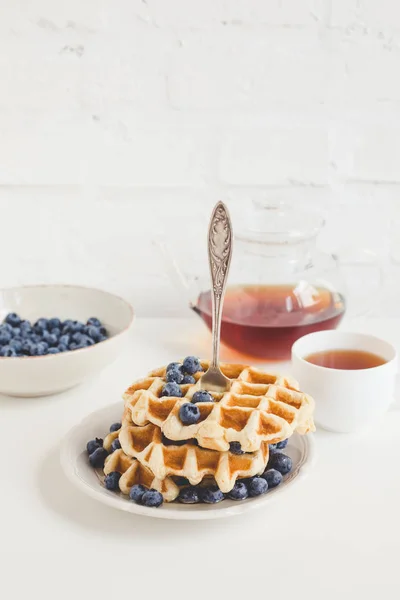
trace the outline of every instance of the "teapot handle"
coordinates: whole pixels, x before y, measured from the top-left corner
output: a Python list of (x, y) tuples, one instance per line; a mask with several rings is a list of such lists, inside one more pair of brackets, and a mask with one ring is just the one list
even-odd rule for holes
[(378, 304), (383, 295), (384, 285), (384, 271), (382, 258), (374, 252), (365, 248), (358, 248), (354, 250), (346, 250), (332, 255), (340, 268), (344, 278), (345, 288), (346, 310), (347, 315), (351, 318), (365, 316), (373, 310)]

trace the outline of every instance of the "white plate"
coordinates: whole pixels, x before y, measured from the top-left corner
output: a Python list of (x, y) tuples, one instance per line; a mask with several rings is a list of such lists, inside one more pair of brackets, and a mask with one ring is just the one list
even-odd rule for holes
[(115, 508), (133, 513), (157, 518), (190, 520), (211, 519), (237, 515), (264, 505), (276, 498), (295, 482), (303, 479), (313, 464), (315, 457), (315, 443), (312, 435), (302, 436), (296, 434), (292, 436), (285, 452), (292, 458), (293, 466), (291, 473), (284, 477), (282, 484), (278, 487), (264, 495), (242, 501), (225, 500), (217, 504), (211, 505), (204, 504), (184, 505), (177, 502), (165, 503), (159, 508), (150, 508), (138, 505), (132, 502), (124, 495), (109, 491), (104, 487), (98, 474), (89, 464), (86, 449), (87, 441), (96, 437), (104, 437), (109, 428), (110, 424), (120, 419), (122, 410), (122, 403), (118, 402), (94, 412), (83, 419), (81, 423), (73, 427), (61, 443), (61, 464), (68, 478), (84, 492), (96, 500)]

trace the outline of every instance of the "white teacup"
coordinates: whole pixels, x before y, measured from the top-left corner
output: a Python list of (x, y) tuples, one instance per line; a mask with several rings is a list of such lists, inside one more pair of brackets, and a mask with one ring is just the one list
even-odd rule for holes
[[(295, 342), (292, 348), (292, 374), (300, 382), (300, 388), (314, 397), (316, 405), (315, 412), (315, 422), (326, 429), (337, 432), (352, 432), (363, 428), (371, 424), (387, 410), (394, 400), (394, 391), (397, 368), (397, 354), (395, 348), (387, 342), (371, 335), (331, 330), (308, 334)], [(344, 350), (361, 350), (378, 355), (386, 361), (384, 364), (371, 368), (351, 370), (328, 368), (310, 363), (305, 358), (311, 354), (328, 350)]]

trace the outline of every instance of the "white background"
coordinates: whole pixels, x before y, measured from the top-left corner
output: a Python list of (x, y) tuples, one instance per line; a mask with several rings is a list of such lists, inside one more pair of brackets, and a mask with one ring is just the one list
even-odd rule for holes
[[(182, 315), (184, 310), (151, 243), (156, 233), (204, 235), (209, 210), (218, 198), (230, 199), (236, 222), (249, 210), (254, 193), (318, 207), (328, 216), (327, 237), (330, 247), (349, 242), (378, 250), (389, 270), (391, 234), (393, 252), (400, 253), (392, 239), (400, 213), (400, 4), (392, 0), (73, 0), (0, 0), (0, 167), (1, 255), (0, 286), (53, 281), (89, 284), (118, 292), (134, 302), (139, 315)], [(398, 314), (396, 296), (389, 284), (390, 314)]]

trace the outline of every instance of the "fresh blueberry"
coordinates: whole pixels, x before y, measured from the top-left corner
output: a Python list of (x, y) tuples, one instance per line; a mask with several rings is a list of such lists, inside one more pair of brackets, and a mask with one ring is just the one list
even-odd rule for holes
[(57, 336), (52, 333), (47, 332), (49, 331), (44, 331), (43, 334), (43, 341), (47, 343), (49, 346), (53, 346), (57, 345), (58, 341)]
[(5, 357), (15, 357), (17, 354), (16, 350), (12, 347), (9, 345), (4, 345), (0, 350), (0, 356)]
[(104, 482), (105, 486), (108, 490), (115, 491), (119, 490), (119, 481), (121, 477), (121, 474), (117, 471), (113, 471), (106, 475)]
[(121, 423), (119, 422), (114, 422), (110, 427), (109, 431), (111, 432), (115, 432), (121, 429)]
[(179, 502), (186, 504), (194, 504), (199, 502), (199, 492), (197, 487), (193, 486), (189, 486), (184, 488), (180, 490), (179, 496), (178, 498)]
[(70, 319), (68, 319), (61, 323), (61, 330), (63, 334), (70, 333), (72, 332), (72, 327), (74, 323), (75, 322)]
[(180, 369), (182, 365), (180, 363), (176, 362), (172, 362), (168, 364), (166, 368), (166, 371)]
[(174, 446), (179, 446), (186, 445), (188, 442), (188, 440), (172, 440), (168, 438), (163, 434), (162, 435), (162, 441), (163, 445), (167, 446), (176, 445)]
[(95, 438), (94, 440), (90, 440), (87, 444), (86, 446), (87, 452), (89, 455), (93, 453), (97, 448), (99, 448), (103, 447), (103, 440), (100, 438)]
[(292, 468), (292, 461), (290, 457), (280, 452), (276, 452), (271, 455), (268, 465), (268, 468), (275, 469), (284, 475), (290, 472)]
[(121, 445), (119, 439), (115, 439), (112, 443), (111, 446), (111, 451), (113, 452), (119, 449), (121, 449)]
[(72, 340), (78, 344), (81, 343), (82, 339), (84, 339), (85, 335), (81, 332), (78, 331), (78, 332), (73, 333), (72, 338)]
[(73, 342), (69, 344), (68, 349), (72, 351), (78, 349), (79, 347), (79, 345), (75, 342)]
[(98, 318), (92, 317), (90, 317), (87, 321), (86, 325), (92, 325), (96, 327), (101, 327), (101, 322)]
[(195, 379), (192, 375), (184, 375), (183, 379), (181, 383), (184, 384), (195, 384), (196, 380)]
[(171, 369), (166, 372), (166, 381), (169, 382), (174, 382), (178, 384), (182, 383), (184, 378), (183, 371), (179, 368), (175, 368), (177, 369)]
[(194, 404), (190, 403), (185, 403), (180, 407), (179, 411), (179, 415), (181, 422), (185, 425), (190, 425), (194, 424), (198, 422), (200, 418), (200, 411), (198, 407)]
[(57, 347), (51, 347), (50, 349), (49, 347), (47, 354), (56, 354), (60, 353), (60, 349)]
[(178, 476), (174, 478), (175, 483), (180, 487), (190, 485), (190, 483), (189, 481), (186, 477)]
[[(71, 325), (69, 326), (72, 333), (83, 332), (85, 327), (85, 326), (82, 322), (78, 321), (73, 321)], [(68, 333), (64, 331), (64, 327), (63, 329), (63, 333)]]
[(12, 330), (11, 334), (13, 337), (20, 336), (21, 332), (21, 331), (20, 327), (13, 327)]
[(161, 396), (178, 397), (182, 397), (182, 391), (178, 384), (175, 382), (169, 382), (164, 385), (162, 389)]
[(101, 336), (100, 329), (99, 327), (96, 327), (93, 325), (90, 326), (85, 328), (86, 334), (96, 342), (100, 341)]
[(4, 330), (1, 330), (0, 333), (0, 345), (5, 345), (9, 343), (11, 339), (11, 335), (8, 331)]
[(163, 502), (163, 498), (162, 494), (154, 489), (150, 489), (144, 493), (141, 499), (141, 503), (143, 506), (152, 507), (159, 507)]
[(208, 402), (213, 402), (214, 400), (210, 393), (204, 390), (198, 390), (193, 394), (191, 402), (195, 404), (197, 403)]
[(4, 322), (14, 327), (20, 326), (19, 325), (21, 321), (20, 317), (15, 313), (9, 313), (5, 318)]
[(64, 352), (68, 351), (68, 349), (67, 345), (59, 343), (58, 348), (60, 352)]
[(129, 495), (130, 499), (134, 501), (135, 502), (140, 504), (143, 496), (146, 491), (146, 489), (143, 485), (137, 484), (133, 485), (130, 491)]
[(80, 341), (78, 344), (79, 347), (82, 348), (90, 346), (95, 344), (94, 340), (93, 340), (86, 335), (84, 334), (83, 333)]
[(267, 481), (268, 485), (268, 488), (273, 488), (278, 486), (282, 481), (282, 474), (278, 471), (274, 469), (269, 469), (261, 476)]
[(40, 356), (44, 355), (48, 353), (48, 344), (44, 341), (40, 341), (36, 346), (36, 350), (35, 355)]
[(22, 353), (22, 348), (23, 346), (22, 341), (21, 341), (17, 339), (12, 339), (9, 344), (13, 349), (14, 347), (15, 352), (19, 354), (20, 353)]
[(52, 318), (48, 320), (48, 329), (52, 331), (53, 330), (56, 328), (60, 329), (61, 327), (61, 320), (58, 318)]
[(193, 356), (189, 356), (184, 359), (183, 364), (183, 369), (187, 374), (192, 375), (197, 372), (202, 370), (202, 368), (200, 362), (198, 358)]
[(234, 441), (235, 442), (230, 442), (230, 448), (229, 448), (231, 453), (236, 455), (240, 455), (244, 454), (244, 450), (243, 452), (240, 442)]
[(224, 500), (224, 495), (220, 489), (215, 485), (211, 485), (213, 486), (203, 487), (199, 488), (199, 494), (201, 501), (208, 504), (212, 504), (217, 503)]
[(59, 339), (59, 344), (64, 344), (62, 345), (68, 346), (71, 341), (71, 336), (68, 334), (63, 334)]
[(60, 328), (54, 328), (51, 330), (51, 334), (57, 337), (57, 339), (59, 339), (61, 335), (61, 331)]
[(32, 330), (31, 322), (28, 320), (22, 320), (21, 322), (20, 320), (19, 326), (21, 329), (22, 330)]
[(288, 439), (286, 439), (282, 441), (277, 443), (276, 446), (276, 447), (278, 450), (282, 450), (282, 449), (286, 448), (286, 447), (288, 443)]
[(22, 353), (25, 355), (30, 355), (32, 346), (34, 346), (34, 342), (33, 342), (29, 339), (25, 339), (22, 343)]
[(13, 328), (10, 324), (3, 322), (0, 325), (0, 331), (7, 331), (11, 333), (13, 329)]
[(44, 318), (41, 318), (37, 320), (33, 327), (34, 331), (37, 333), (41, 333), (46, 330), (47, 330), (48, 326), (48, 319)]
[(261, 495), (267, 492), (268, 488), (268, 484), (266, 480), (264, 478), (260, 477), (253, 477), (250, 481), (248, 485), (248, 489), (249, 495), (253, 497)]
[(100, 329), (100, 332), (102, 336), (106, 336), (107, 338), (108, 333), (106, 328), (103, 326), (102, 326), (98, 329)]
[(236, 500), (243, 500), (247, 498), (248, 496), (248, 490), (246, 484), (240, 481), (237, 481), (234, 486), (232, 490), (228, 493), (228, 497), (231, 499)]
[(269, 444), (269, 450), (271, 454), (277, 452), (277, 444)]
[(33, 333), (30, 337), (29, 339), (35, 344), (40, 342), (42, 338), (41, 337), (39, 334)]
[(89, 461), (92, 467), (95, 468), (100, 468), (104, 467), (104, 463), (106, 458), (107, 458), (108, 454), (107, 450), (101, 447), (100, 447), (98, 448), (97, 448), (91, 453), (89, 457)]

